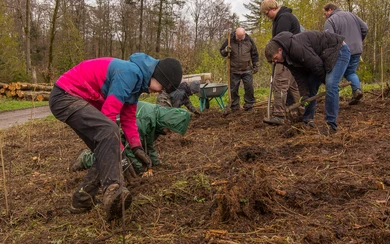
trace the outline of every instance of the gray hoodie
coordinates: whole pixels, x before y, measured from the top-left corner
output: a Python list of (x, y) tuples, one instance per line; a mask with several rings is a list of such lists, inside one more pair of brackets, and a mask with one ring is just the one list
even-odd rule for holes
[(361, 54), (363, 49), (362, 43), (366, 36), (368, 31), (368, 26), (364, 21), (354, 14), (350, 12), (346, 12), (339, 9), (335, 9), (326, 21), (325, 24), (324, 30), (329, 32), (334, 33), (341, 35), (345, 37), (345, 41), (349, 47), (352, 55), (357, 54)]

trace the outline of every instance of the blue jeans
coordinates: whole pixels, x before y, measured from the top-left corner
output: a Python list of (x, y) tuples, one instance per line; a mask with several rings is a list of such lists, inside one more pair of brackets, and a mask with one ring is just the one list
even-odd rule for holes
[[(337, 125), (336, 121), (337, 119), (339, 107), (339, 84), (346, 70), (349, 63), (350, 57), (350, 51), (347, 45), (343, 45), (339, 52), (338, 58), (334, 67), (333, 67), (332, 71), (326, 74), (325, 84), (326, 86), (325, 109), (326, 113), (325, 117), (326, 123), (334, 129), (337, 130)], [(311, 75), (309, 79), (309, 87), (310, 97), (316, 95), (321, 84), (321, 82), (315, 75)], [(312, 101), (305, 109), (304, 116), (304, 123), (314, 119), (314, 115), (316, 107), (316, 101)]]
[(356, 55), (351, 55), (349, 63), (347, 68), (344, 74), (344, 78), (347, 80), (351, 82), (352, 91), (356, 91), (357, 89), (361, 89), (359, 77), (357, 76), (356, 71), (360, 61), (360, 54), (354, 54)]
[[(318, 92), (318, 90), (320, 86), (322, 83), (318, 77), (313, 74), (311, 74), (308, 79), (309, 91), (309, 97), (315, 96)], [(303, 121), (306, 123), (314, 119), (314, 116), (316, 108), (316, 100), (315, 100), (311, 102), (310, 102), (308, 106), (305, 107), (303, 118)]]

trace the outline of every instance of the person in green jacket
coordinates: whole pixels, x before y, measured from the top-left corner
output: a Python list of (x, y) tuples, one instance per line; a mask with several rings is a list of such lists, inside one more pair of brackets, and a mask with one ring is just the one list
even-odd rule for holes
[[(154, 147), (154, 141), (161, 135), (166, 135), (167, 133), (174, 132), (184, 135), (187, 129), (191, 115), (191, 113), (184, 109), (163, 107), (157, 104), (153, 104), (139, 101), (137, 107), (136, 120), (142, 144), (151, 160), (153, 167), (161, 163), (158, 157), (158, 153)], [(70, 166), (70, 170), (74, 172), (87, 169), (91, 167), (95, 160), (94, 153), (85, 148), (80, 154), (75, 162)], [(137, 160), (124, 137), (121, 131), (122, 141), (125, 146), (125, 148), (122, 154), (123, 158), (122, 163), (123, 169), (127, 168), (127, 162), (130, 161), (130, 163), (138, 174), (144, 172), (144, 168), (141, 162)]]

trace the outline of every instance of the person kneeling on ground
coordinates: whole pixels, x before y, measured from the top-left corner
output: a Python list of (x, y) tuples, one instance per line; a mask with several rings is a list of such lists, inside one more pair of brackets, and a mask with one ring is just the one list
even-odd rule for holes
[[(168, 134), (172, 131), (184, 135), (188, 127), (191, 115), (187, 110), (179, 108), (171, 108), (163, 107), (157, 104), (153, 104), (139, 101), (137, 108), (137, 124), (142, 144), (151, 160), (153, 166), (159, 165), (160, 162), (158, 153), (154, 147), (154, 141), (157, 140), (158, 136)], [(140, 174), (144, 172), (143, 164), (136, 158), (131, 150), (127, 141), (122, 132), (121, 137), (122, 141), (125, 146), (123, 157), (126, 157), (122, 164), (125, 171), (135, 169), (136, 174)], [(80, 154), (75, 162), (69, 167), (72, 172), (88, 169), (92, 166), (96, 159), (92, 151), (85, 149)], [(129, 160), (130, 165), (127, 164)]]
[(162, 92), (158, 95), (156, 103), (162, 106), (166, 107), (170, 107), (179, 108), (183, 105), (185, 105), (186, 106), (188, 110), (197, 115), (200, 115), (200, 112), (194, 107), (189, 98), (190, 96), (199, 92), (200, 90), (200, 81), (193, 81), (189, 83), (186, 82), (182, 82), (177, 89), (177, 90), (169, 94), (164, 91)]
[(131, 206), (131, 195), (124, 186), (121, 174), (120, 161), (121, 150), (125, 147), (121, 144), (119, 128), (116, 122), (117, 115), (121, 118), (120, 125), (133, 153), (138, 160), (151, 167), (151, 160), (142, 147), (136, 123), (136, 112), (139, 95), (145, 92), (159, 92), (164, 89), (168, 92), (173, 92), (178, 86), (182, 79), (182, 67), (178, 60), (171, 58), (157, 60), (144, 53), (135, 53), (130, 56), (129, 60), (123, 60), (109, 57), (86, 60), (77, 65), (62, 75), (55, 83), (50, 95), (49, 104), (51, 111), (56, 118), (70, 126), (85, 143), (95, 154), (96, 160), (73, 195), (70, 213), (83, 213), (91, 210), (95, 203), (95, 196), (101, 186), (103, 190), (103, 203), (106, 214), (106, 220), (110, 221), (122, 217), (122, 204), (125, 210)]
[(347, 68), (350, 58), (350, 50), (344, 41), (344, 37), (334, 33), (314, 31), (307, 31), (295, 35), (290, 32), (282, 32), (278, 34), (266, 45), (265, 52), (265, 56), (269, 62), (278, 62), (287, 66), (297, 81), (303, 106), (305, 106), (304, 118), (304, 122), (311, 127), (314, 126), (313, 120), (316, 107), (316, 100), (309, 103), (305, 101), (308, 98), (316, 95), (321, 83), (325, 83), (326, 88), (325, 107), (326, 114), (325, 119), (328, 127), (323, 130), (323, 134), (328, 135), (337, 131), (337, 119), (339, 107), (339, 84)]

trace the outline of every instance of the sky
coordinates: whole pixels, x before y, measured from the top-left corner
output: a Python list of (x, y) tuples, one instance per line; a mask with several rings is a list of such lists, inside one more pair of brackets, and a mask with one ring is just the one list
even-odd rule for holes
[(243, 4), (247, 4), (251, 1), (249, 0), (225, 0), (225, 3), (230, 3), (232, 7), (231, 10), (239, 16), (241, 22), (242, 21), (246, 19), (243, 16), (243, 14), (249, 14), (250, 12), (249, 10), (245, 8)]

